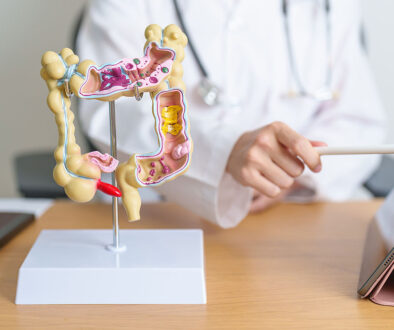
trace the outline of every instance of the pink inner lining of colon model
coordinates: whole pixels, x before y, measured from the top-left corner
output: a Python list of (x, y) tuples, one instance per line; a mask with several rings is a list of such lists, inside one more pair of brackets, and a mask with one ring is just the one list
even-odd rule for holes
[(107, 153), (103, 154), (98, 151), (92, 151), (86, 155), (88, 160), (93, 164), (98, 166), (102, 172), (110, 173), (114, 171), (118, 165), (119, 161), (108, 154)]
[(161, 147), (158, 153), (152, 156), (144, 155), (136, 155), (137, 171), (138, 180), (145, 185), (155, 184), (163, 181), (169, 177), (175, 175), (184, 169), (188, 165), (191, 143), (186, 132), (186, 123), (184, 118), (185, 108), (183, 100), (183, 93), (178, 88), (173, 90), (163, 91), (156, 95), (155, 111), (158, 122), (156, 123)]
[(142, 91), (161, 83), (170, 73), (175, 56), (174, 50), (159, 47), (156, 43), (150, 43), (146, 49), (145, 56), (133, 59), (129, 58), (124, 59), (117, 63), (105, 65), (101, 67), (90, 66), (88, 70), (85, 81), (82, 85), (79, 92), (82, 97), (111, 95), (115, 93), (134, 89), (135, 85)]

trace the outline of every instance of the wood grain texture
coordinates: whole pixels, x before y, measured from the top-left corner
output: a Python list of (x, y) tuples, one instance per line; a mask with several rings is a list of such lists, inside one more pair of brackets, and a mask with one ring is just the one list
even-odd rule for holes
[(0, 250), (0, 329), (46, 329), (61, 328), (106, 329), (126, 328), (131, 329), (360, 329), (394, 329), (394, 310), (389, 307), (378, 306), (367, 300), (359, 300), (356, 293), (363, 243), (367, 226), (382, 201), (377, 200), (370, 202), (344, 203), (323, 203), (307, 205), (281, 204), (264, 213), (247, 217), (236, 229), (223, 230), (171, 204), (155, 205), (144, 205), (141, 222), (127, 223), (125, 213), (120, 213), (120, 228), (200, 228), (204, 229), (208, 305), (58, 305), (16, 306), (14, 302), (18, 269), (41, 229), (111, 228), (111, 206), (100, 204), (77, 204), (69, 202), (59, 202), (39, 219)]

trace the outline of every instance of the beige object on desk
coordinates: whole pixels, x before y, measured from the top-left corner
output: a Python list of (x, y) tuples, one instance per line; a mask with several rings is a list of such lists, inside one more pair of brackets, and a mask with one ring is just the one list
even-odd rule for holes
[[(359, 299), (356, 292), (366, 228), (381, 203), (377, 201), (361, 203), (324, 203), (309, 205), (282, 204), (261, 214), (247, 217), (236, 229), (223, 230), (172, 205), (157, 205), (144, 207), (141, 214), (144, 221), (134, 224), (134, 228), (202, 228), (204, 232), (206, 259), (206, 272), (208, 305), (163, 305), (159, 306), (139, 305), (85, 305), (15, 306), (14, 302), (18, 269), (41, 229), (108, 228), (112, 208), (108, 205), (93, 204), (87, 205), (59, 202), (32, 225), (0, 250), (0, 328), (10, 329), (25, 328), (51, 329), (55, 328), (114, 329), (121, 327), (132, 329), (299, 329), (394, 329), (394, 313), (392, 308), (379, 306), (368, 301)], [(126, 216), (123, 211), (120, 215), (120, 227), (127, 228)]]

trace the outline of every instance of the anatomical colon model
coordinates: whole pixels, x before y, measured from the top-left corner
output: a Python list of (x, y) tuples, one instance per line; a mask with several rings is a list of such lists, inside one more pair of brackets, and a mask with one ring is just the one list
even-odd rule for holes
[[(137, 188), (158, 185), (173, 179), (185, 172), (190, 164), (192, 148), (185, 96), (185, 86), (182, 79), (183, 73), (182, 63), (184, 56), (184, 48), (187, 43), (187, 36), (175, 25), (169, 25), (163, 31), (159, 25), (148, 25), (145, 31), (146, 42), (144, 56), (139, 58), (127, 58), (113, 64), (109, 64), (98, 67), (90, 60), (79, 62), (79, 58), (69, 48), (64, 48), (59, 54), (49, 51), (43, 54), (41, 76), (46, 81), (49, 91), (47, 102), (49, 107), (54, 114), (59, 133), (58, 145), (54, 153), (56, 164), (53, 174), (56, 182), (65, 189), (66, 194), (74, 201), (83, 202), (91, 201), (98, 189), (115, 197), (121, 197), (130, 221), (139, 220), (141, 201)], [(92, 98), (104, 101), (113, 101), (122, 96), (133, 97), (142, 92), (149, 92), (152, 99), (152, 109), (159, 146), (156, 152), (145, 154), (133, 154), (127, 162), (118, 165), (118, 161), (109, 155), (96, 151), (81, 155), (81, 150), (75, 140), (73, 120), (74, 115), (70, 108), (70, 94), (72, 93), (81, 98)], [(112, 172), (115, 171), (119, 189), (100, 180), (102, 172)]]

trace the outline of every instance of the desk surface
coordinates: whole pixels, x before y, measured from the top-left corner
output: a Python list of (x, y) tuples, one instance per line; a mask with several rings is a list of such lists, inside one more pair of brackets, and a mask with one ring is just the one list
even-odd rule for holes
[(173, 205), (144, 205), (141, 222), (128, 224), (122, 209), (120, 221), (121, 228), (200, 228), (204, 229), (208, 305), (74, 305), (18, 306), (14, 305), (18, 269), (41, 229), (102, 228), (111, 228), (111, 206), (99, 204), (76, 204), (69, 202), (59, 202), (34, 223), (0, 250), (0, 328), (48, 328), (73, 326), (86, 329), (114, 329), (122, 326), (131, 329), (260, 329), (268, 328), (293, 329), (365, 329), (394, 328), (394, 310), (389, 307), (378, 306), (367, 300), (358, 300), (356, 292), (364, 238), (367, 224), (381, 204), (381, 200), (363, 203), (325, 203), (310, 205), (281, 204), (264, 213), (248, 217), (236, 229), (222, 230)]

